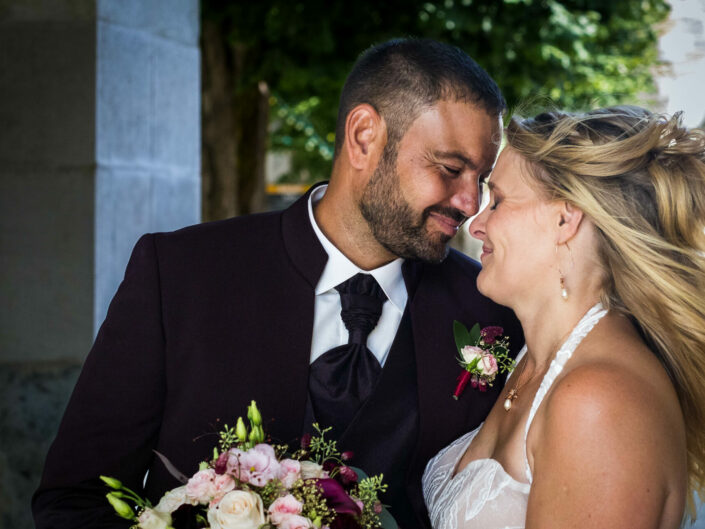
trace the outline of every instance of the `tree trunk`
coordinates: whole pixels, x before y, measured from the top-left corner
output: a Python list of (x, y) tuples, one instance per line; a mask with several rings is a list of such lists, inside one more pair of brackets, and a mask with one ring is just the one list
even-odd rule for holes
[(202, 208), (204, 221), (217, 220), (243, 214), (258, 212), (265, 210), (265, 167), (269, 112), (269, 91), (265, 82), (243, 84), (242, 77), (250, 51), (244, 46), (228, 43), (224, 31), (217, 21), (204, 19), (202, 32), (203, 78), (202, 103), (202, 173)]
[(221, 27), (215, 21), (204, 19), (202, 27), (202, 210), (203, 221), (209, 221), (227, 218), (239, 214), (236, 159), (236, 129), (233, 110), (233, 75), (229, 53)]

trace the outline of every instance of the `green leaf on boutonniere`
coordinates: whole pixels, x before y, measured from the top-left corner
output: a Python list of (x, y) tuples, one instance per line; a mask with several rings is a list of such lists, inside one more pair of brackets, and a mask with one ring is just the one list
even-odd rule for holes
[(476, 323), (472, 328), (469, 334), (469, 338), (470, 340), (467, 345), (471, 345), (476, 346), (479, 342), (481, 335), (481, 331), (480, 327), (478, 323)]
[(471, 343), (470, 340), (471, 335), (466, 326), (459, 321), (455, 320), (453, 324), (453, 330), (456, 346), (460, 354), (462, 348)]

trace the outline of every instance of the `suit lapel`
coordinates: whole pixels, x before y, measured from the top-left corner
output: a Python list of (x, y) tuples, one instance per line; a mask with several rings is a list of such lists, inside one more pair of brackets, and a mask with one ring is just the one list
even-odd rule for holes
[[(469, 325), (481, 320), (463, 321), (472, 316), (455, 312), (462, 310), (460, 304), (453, 302), (454, 293), (448, 291), (453, 282), (427, 271), (418, 280), (410, 309), (415, 347), (419, 398), (419, 440), (414, 461), (423, 468), (426, 462), (436, 451), (464, 433), (475, 427), (488, 413), (497, 397), (498, 386), (483, 394), (469, 387), (458, 401), (451, 398), (461, 369), (458, 363), (452, 328), (453, 319), (458, 319)], [(482, 311), (482, 303), (474, 309)]]
[(264, 411), (277, 410), (278, 417), (270, 431), (282, 441), (287, 442), (300, 435), (303, 429), (308, 393), (308, 376), (314, 316), (315, 288), (328, 258), (311, 225), (308, 210), (309, 191), (281, 214), (281, 230), (284, 249), (289, 258), (291, 267), (303, 280), (284, 285), (279, 300), (272, 300), (274, 312), (280, 315), (279, 320), (270, 332), (281, 333), (280, 338), (288, 343), (283, 344), (279, 358), (270, 357), (263, 359), (271, 370), (271, 380), (277, 381), (278, 389), (274, 390), (271, 386), (262, 393), (263, 400), (272, 402)]

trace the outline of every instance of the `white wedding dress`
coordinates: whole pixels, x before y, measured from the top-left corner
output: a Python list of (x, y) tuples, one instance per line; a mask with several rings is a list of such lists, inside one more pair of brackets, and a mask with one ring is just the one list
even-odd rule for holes
[[(526, 455), (526, 439), (532, 421), (539, 406), (550, 387), (582, 340), (607, 312), (599, 302), (581, 319), (557, 353), (543, 379), (532, 404), (524, 433), (524, 451), (526, 482), (518, 481), (508, 474), (497, 460), (487, 458), (474, 460), (453, 476), (458, 463), (482, 425), (458, 439), (442, 450), (428, 463), (423, 478), (423, 492), (433, 529), (524, 529), (532, 476)], [(518, 361), (526, 352), (526, 345), (517, 356)]]

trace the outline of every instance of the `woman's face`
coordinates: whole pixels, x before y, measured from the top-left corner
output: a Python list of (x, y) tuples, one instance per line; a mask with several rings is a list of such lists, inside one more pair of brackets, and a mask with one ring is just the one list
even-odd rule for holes
[(550, 293), (555, 294), (558, 285), (557, 260), (555, 253), (555, 246), (558, 234), (559, 206), (541, 196), (527, 171), (525, 160), (508, 146), (502, 151), (488, 183), (490, 193), (488, 205), (472, 222), (469, 228), (471, 235), (483, 242), (481, 259), (483, 267), (477, 281), (479, 291), (502, 305), (514, 307), (524, 299), (539, 302), (546, 294), (546, 289), (552, 289)]

